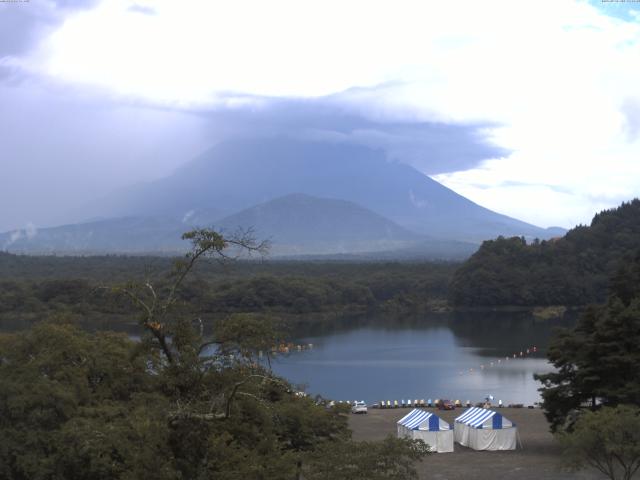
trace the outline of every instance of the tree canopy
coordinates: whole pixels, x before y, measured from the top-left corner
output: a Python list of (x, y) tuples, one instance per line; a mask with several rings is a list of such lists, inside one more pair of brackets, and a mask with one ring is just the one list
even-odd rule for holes
[(564, 237), (546, 241), (527, 241), (521, 237), (505, 238), (501, 237), (483, 243), (479, 250), (456, 271), (450, 285), (449, 298), (454, 305), (476, 306), (518, 305), (523, 306), (554, 305), (582, 305), (605, 302), (607, 295), (608, 280), (624, 260), (640, 249), (640, 200), (635, 199), (616, 208), (596, 214), (589, 226), (579, 226), (569, 231)]
[(640, 343), (640, 253), (618, 270), (612, 279), (610, 293), (607, 303), (602, 306), (592, 306), (584, 314), (573, 329), (560, 331), (552, 340), (547, 356), (557, 371), (535, 377), (542, 382), (541, 392), (547, 416), (554, 431), (563, 425), (569, 412), (586, 405), (595, 408), (599, 405), (614, 406), (621, 404), (640, 405), (640, 351), (637, 347)]
[(215, 232), (200, 230), (186, 234), (194, 249), (178, 264), (160, 289), (150, 281), (129, 282), (109, 290), (128, 298), (140, 310), (139, 324), (145, 331), (139, 342), (124, 335), (106, 332), (88, 333), (62, 319), (56, 322), (43, 322), (24, 332), (0, 335), (0, 478), (11, 480), (98, 479), (264, 479), (327, 478), (323, 454), (332, 461), (332, 478), (416, 478), (412, 464), (427, 452), (424, 443), (388, 438), (384, 444), (359, 444), (351, 440), (344, 409), (329, 406), (301, 394), (284, 379), (274, 375), (267, 364), (258, 362), (256, 352), (278, 338), (277, 322), (253, 315), (235, 315), (207, 334), (202, 321), (179, 301), (179, 290), (196, 263), (208, 255), (224, 259), (230, 244), (257, 252), (262, 247), (249, 237), (226, 238)]
[(578, 469), (589, 466), (599, 471), (612, 480), (630, 480), (640, 468), (640, 409), (626, 405), (614, 408), (605, 407), (596, 412), (587, 412), (577, 420), (572, 432), (565, 432), (559, 435), (563, 453), (564, 462), (572, 469)]

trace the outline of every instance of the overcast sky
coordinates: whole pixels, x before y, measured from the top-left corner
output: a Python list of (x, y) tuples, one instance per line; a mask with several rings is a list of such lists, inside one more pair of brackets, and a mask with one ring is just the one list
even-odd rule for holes
[(566, 0), (377, 1), (373, 0), (139, 1), (122, 0), (0, 2), (0, 230), (34, 225), (46, 226), (69, 220), (75, 207), (123, 185), (163, 177), (225, 137), (282, 134), (383, 147), (393, 160), (409, 163), (457, 192), (489, 208), (541, 226), (587, 224), (595, 212), (640, 195), (640, 12), (640, 3)]

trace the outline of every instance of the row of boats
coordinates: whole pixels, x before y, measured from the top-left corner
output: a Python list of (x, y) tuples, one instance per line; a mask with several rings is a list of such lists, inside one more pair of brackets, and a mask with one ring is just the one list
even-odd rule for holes
[[(424, 399), (406, 400), (403, 399), (399, 401), (397, 400), (389, 401), (391, 400), (381, 401), (371, 406), (373, 408), (398, 408), (421, 407), (434, 407), (449, 410), (462, 407), (463, 403), (459, 400), (454, 401), (437, 399), (433, 401), (429, 398), (426, 402)], [(471, 400), (467, 400), (464, 404), (467, 408), (472, 406)], [(499, 399), (498, 406), (502, 407), (502, 400)], [(485, 402), (480, 405), (485, 407)]]

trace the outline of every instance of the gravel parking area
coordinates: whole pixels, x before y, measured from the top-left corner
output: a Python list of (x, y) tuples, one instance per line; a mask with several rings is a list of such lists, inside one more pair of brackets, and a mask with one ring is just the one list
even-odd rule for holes
[[(605, 479), (599, 472), (589, 471), (574, 473), (561, 470), (561, 455), (557, 445), (549, 430), (547, 422), (541, 409), (511, 408), (501, 408), (500, 412), (517, 425), (523, 448), (515, 451), (493, 452), (471, 450), (456, 443), (454, 453), (430, 454), (419, 466), (420, 479), (481, 479), (516, 479), (520, 480), (557, 479)], [(405, 415), (410, 409), (370, 409), (367, 415), (350, 415), (350, 426), (355, 440), (379, 440), (390, 434), (396, 435), (396, 422)], [(453, 411), (435, 411), (441, 418), (453, 425), (454, 421), (465, 409), (457, 409)]]

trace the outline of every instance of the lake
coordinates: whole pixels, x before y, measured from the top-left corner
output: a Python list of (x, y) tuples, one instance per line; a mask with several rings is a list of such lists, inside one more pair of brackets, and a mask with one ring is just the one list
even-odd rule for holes
[(449, 398), (477, 402), (492, 394), (496, 402), (532, 404), (540, 400), (538, 385), (532, 375), (553, 370), (544, 357), (554, 326), (571, 326), (573, 320), (538, 321), (525, 313), (491, 312), (432, 316), (406, 321), (391, 318), (348, 322), (321, 332), (301, 337), (298, 342), (313, 345), (313, 349), (277, 356), (272, 363), (273, 370), (298, 385), (304, 385), (308, 393), (338, 400), (364, 400), (369, 403), (385, 400)]
[[(381, 400), (424, 399), (448, 398), (455, 400), (478, 402), (490, 394), (506, 403), (532, 404), (540, 400), (537, 383), (532, 374), (551, 371), (545, 355), (553, 329), (558, 326), (573, 326), (577, 313), (563, 320), (539, 321), (526, 312), (472, 312), (413, 317), (396, 316), (344, 318), (332, 321), (309, 321), (297, 330), (297, 343), (314, 344), (312, 349), (274, 357), (272, 364), (273, 370), (297, 385), (303, 385), (308, 393), (338, 400), (364, 400), (370, 404)], [(139, 327), (117, 324), (101, 327), (123, 331), (138, 339)], [(0, 331), (18, 330), (26, 325), (0, 324)], [(537, 352), (530, 351), (535, 345)]]

